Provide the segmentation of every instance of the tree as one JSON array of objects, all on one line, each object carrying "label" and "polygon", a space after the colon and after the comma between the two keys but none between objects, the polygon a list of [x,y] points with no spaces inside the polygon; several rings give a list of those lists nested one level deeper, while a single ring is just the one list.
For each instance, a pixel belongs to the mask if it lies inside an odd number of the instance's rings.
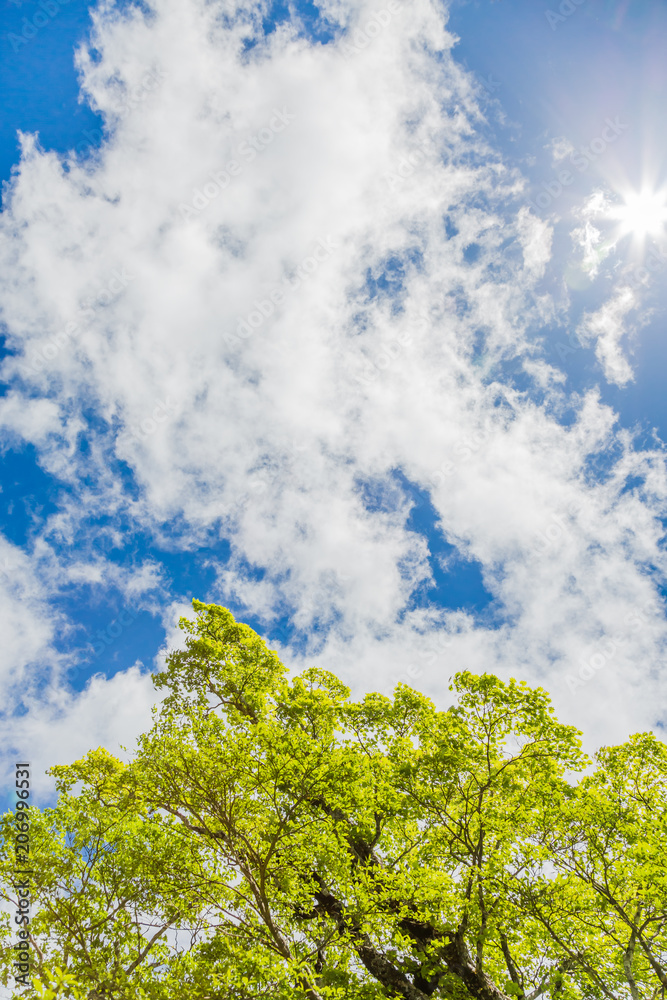
[{"label": "tree", "polygon": [[[546,692],[490,675],[457,674],[452,681],[456,704],[442,712],[418,692],[399,684],[392,699],[371,693],[356,704],[336,676],[313,668],[288,682],[283,664],[254,632],[221,607],[194,602],[195,620],[181,619],[187,644],[153,680],[166,694],[129,765],[98,749],[71,766],[53,768],[60,796],[54,809],[30,810],[34,873],[32,935],[34,984],[25,995],[148,1000],[356,1000],[450,998],[457,1000],[658,998],[667,984],[667,866],[664,849],[667,818],[667,747],[649,733],[598,753],[594,768],[581,749],[580,732],[556,721]],[[3,895],[11,901],[11,822],[3,818]],[[10,935],[3,953],[6,983],[11,972]]]}]

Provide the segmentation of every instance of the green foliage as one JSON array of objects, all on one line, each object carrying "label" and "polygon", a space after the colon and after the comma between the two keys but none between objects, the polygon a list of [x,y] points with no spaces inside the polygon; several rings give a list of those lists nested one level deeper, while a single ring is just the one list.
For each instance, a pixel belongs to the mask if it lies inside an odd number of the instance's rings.
[{"label": "green foliage", "polygon": [[[390,997],[496,1000],[657,998],[666,984],[667,940],[667,747],[648,733],[599,752],[594,769],[582,753],[578,731],[557,722],[545,691],[489,675],[456,674],[451,685],[455,704],[444,712],[416,691],[400,684],[391,699],[373,693],[355,703],[336,676],[313,668],[288,682],[284,666],[256,634],[221,607],[194,602],[195,620],[182,619],[187,649],[171,654],[165,671],[154,679],[168,693],[129,766],[99,748],[71,766],[54,768],[60,795],[55,809],[30,810],[33,880],[34,991],[25,995],[70,1000],[181,1000],[378,1000]],[[12,901],[11,817],[5,816],[0,870],[5,900]],[[11,929],[5,928],[4,982],[11,981]]]}]

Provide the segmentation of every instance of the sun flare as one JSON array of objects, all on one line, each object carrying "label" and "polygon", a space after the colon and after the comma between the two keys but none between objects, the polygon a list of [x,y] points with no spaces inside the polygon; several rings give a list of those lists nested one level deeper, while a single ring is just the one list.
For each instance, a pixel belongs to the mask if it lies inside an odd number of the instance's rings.
[{"label": "sun flare", "polygon": [[640,191],[630,192],[625,196],[623,204],[612,210],[610,216],[618,221],[621,235],[633,235],[636,239],[641,240],[651,236],[657,236],[661,234],[667,221],[667,196],[665,191],[656,191],[644,189]]}]

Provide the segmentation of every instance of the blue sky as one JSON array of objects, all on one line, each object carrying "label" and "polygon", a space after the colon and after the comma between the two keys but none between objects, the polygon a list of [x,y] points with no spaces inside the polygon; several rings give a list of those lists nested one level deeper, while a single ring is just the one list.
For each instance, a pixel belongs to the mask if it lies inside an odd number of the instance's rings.
[{"label": "blue sky", "polygon": [[[664,646],[664,482],[667,249],[661,217],[665,169],[666,8],[661,2],[429,2],[260,6],[240,1],[227,21],[200,3],[106,6],[13,0],[1,12],[2,327],[4,350],[0,515],[8,639],[3,673],[8,719],[4,756],[31,754],[42,768],[97,743],[129,743],[148,717],[153,697],[147,677],[178,638],[174,623],[193,597],[225,604],[269,639],[296,670],[314,661],[340,673],[362,691],[408,679],[442,701],[454,668],[490,669],[547,686],[561,712],[598,742],[659,723]],[[650,225],[626,208],[639,190],[649,202]],[[221,190],[212,177],[233,160],[241,162]]]}]

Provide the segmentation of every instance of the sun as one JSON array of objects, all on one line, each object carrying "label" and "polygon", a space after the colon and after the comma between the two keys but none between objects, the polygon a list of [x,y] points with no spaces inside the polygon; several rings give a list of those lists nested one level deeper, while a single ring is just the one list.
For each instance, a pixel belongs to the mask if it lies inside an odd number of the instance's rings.
[{"label": "sun", "polygon": [[625,195],[623,203],[610,211],[610,217],[616,219],[619,225],[620,236],[631,235],[637,240],[643,240],[651,236],[656,237],[662,234],[664,228],[667,223],[667,195],[664,190],[658,191],[646,189],[639,191],[629,192]]}]

